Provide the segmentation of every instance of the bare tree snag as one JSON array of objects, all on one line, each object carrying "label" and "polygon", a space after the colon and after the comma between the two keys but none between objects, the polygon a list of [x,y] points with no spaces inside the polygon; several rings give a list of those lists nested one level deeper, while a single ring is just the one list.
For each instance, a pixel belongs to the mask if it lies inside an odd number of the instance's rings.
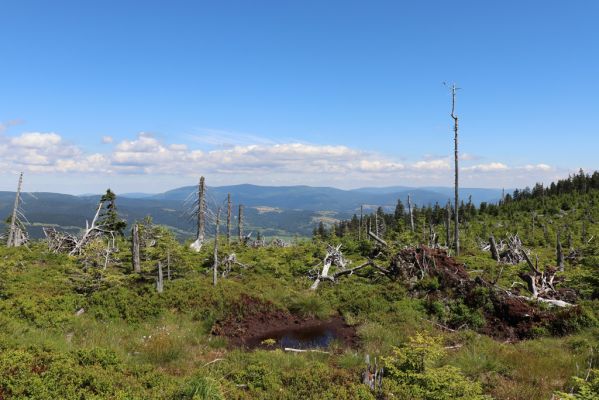
[{"label": "bare tree snag", "polygon": [[243,243],[243,206],[244,205],[240,204],[238,210],[238,237],[239,243]]},{"label": "bare tree snag", "polygon": [[564,272],[564,256],[560,238],[560,234],[561,234],[560,230],[558,229],[556,236],[557,236],[556,245],[556,258],[557,266],[560,272]]},{"label": "bare tree snag", "polygon": [[410,195],[408,195],[408,206],[410,222],[411,231],[414,232],[415,229],[414,224],[413,211],[411,199]]},{"label": "bare tree snag", "polygon": [[376,234],[369,230],[368,233],[369,237],[373,238],[375,241],[382,245],[386,247],[388,246],[387,242],[382,239],[377,235]]},{"label": "bare tree snag", "polygon": [[495,239],[493,235],[491,235],[489,239],[490,249],[492,257],[495,261],[499,261],[500,259],[499,254],[497,249],[497,245]]},{"label": "bare tree snag", "polygon": [[379,225],[378,216],[378,212],[379,211],[375,212],[375,233],[378,238],[379,235]]},{"label": "bare tree snag", "polygon": [[170,270],[171,258],[170,249],[167,249],[167,278],[170,282],[171,278],[171,268]]},{"label": "bare tree snag", "polygon": [[21,171],[19,178],[14,204],[11,216],[10,225],[7,241],[7,247],[18,247],[27,242],[28,236],[21,218],[23,215],[20,209],[22,185],[23,178],[23,174]]},{"label": "bare tree snag", "polygon": [[213,276],[213,285],[215,286],[217,285],[218,273],[218,244],[219,228],[221,208],[219,207],[217,211],[215,225],[214,251],[214,255]]},{"label": "bare tree snag", "polygon": [[359,242],[362,238],[363,220],[363,205],[360,205],[360,217],[359,222],[358,237]]},{"label": "bare tree snag", "polygon": [[227,237],[226,235],[227,241],[227,245],[230,245],[231,233],[231,222],[232,210],[231,195],[232,194],[228,193],[227,198]]},{"label": "bare tree snag", "polygon": [[449,199],[446,206],[446,214],[445,229],[446,243],[446,247],[449,249],[451,246],[451,233],[450,235],[451,229],[451,204]]},{"label": "bare tree snag", "polygon": [[133,269],[135,273],[141,273],[140,250],[139,228],[139,224],[134,224],[132,228],[132,263]]},{"label": "bare tree snag", "polygon": [[458,144],[458,117],[455,113],[455,104],[456,92],[458,89],[455,84],[452,84],[451,89],[452,99],[451,116],[454,122],[454,162],[455,166],[454,179],[455,180],[454,187],[454,216],[455,220],[454,229],[454,244],[456,255],[458,257],[460,253],[459,230],[459,167]]},{"label": "bare tree snag", "polygon": [[190,246],[191,249],[197,252],[199,252],[205,239],[206,210],[205,189],[205,178],[201,175],[198,187],[198,196],[197,203],[195,207],[194,212],[197,218],[197,228],[196,239]]},{"label": "bare tree snag", "polygon": [[80,253],[82,249],[88,241],[90,237],[99,232],[105,232],[102,227],[97,225],[97,221],[104,202],[100,201],[93,219],[90,225],[86,220],[86,229],[81,238],[77,242],[74,248],[70,251],[69,255],[75,255]]},{"label": "bare tree snag", "polygon": [[157,291],[158,293],[162,293],[163,291],[163,275],[162,264],[159,260],[158,262],[158,270],[157,287]]},{"label": "bare tree snag", "polygon": [[340,250],[341,244],[336,247],[328,246],[326,255],[323,261],[323,267],[321,272],[316,278],[310,288],[312,290],[316,290],[323,279],[329,279],[329,270],[333,264],[340,268],[341,270],[345,270],[347,262],[344,258]]}]

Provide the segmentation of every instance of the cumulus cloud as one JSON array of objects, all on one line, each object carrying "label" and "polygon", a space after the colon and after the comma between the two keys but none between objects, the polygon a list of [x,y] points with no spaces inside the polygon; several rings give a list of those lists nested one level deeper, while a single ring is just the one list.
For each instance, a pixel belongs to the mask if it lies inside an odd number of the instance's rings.
[{"label": "cumulus cloud", "polygon": [[[453,165],[450,157],[429,156],[421,160],[402,162],[384,155],[339,145],[319,145],[294,142],[288,143],[255,143],[208,149],[200,149],[179,143],[168,143],[142,131],[134,138],[116,142],[103,153],[90,153],[66,141],[58,133],[27,132],[20,135],[8,137],[0,135],[0,167],[7,171],[27,171],[37,173],[82,173],[131,176],[138,174],[153,176],[195,176],[203,174],[219,177],[224,181],[287,184],[318,184],[344,186],[366,184],[384,185],[391,184],[435,185],[452,184]],[[479,185],[483,182],[493,182],[485,186],[505,185],[512,187],[519,185],[514,179],[520,179],[526,185],[556,174],[557,169],[546,164],[533,164],[518,166],[510,166],[501,162],[496,162],[468,165],[469,160],[464,160],[462,184]],[[102,143],[113,143],[112,137],[104,136]]]},{"label": "cumulus cloud", "polygon": [[109,144],[113,142],[113,137],[111,136],[103,136],[101,139],[102,144]]},{"label": "cumulus cloud", "polygon": [[492,163],[482,164],[473,165],[471,166],[462,168],[462,170],[467,171],[489,172],[500,171],[504,171],[509,169],[510,168],[506,165],[502,163],[498,162],[490,162]]}]

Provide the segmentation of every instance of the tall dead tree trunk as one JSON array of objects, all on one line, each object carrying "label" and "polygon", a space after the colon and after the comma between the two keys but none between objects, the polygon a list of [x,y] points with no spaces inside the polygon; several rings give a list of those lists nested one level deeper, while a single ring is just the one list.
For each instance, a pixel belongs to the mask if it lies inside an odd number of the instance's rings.
[{"label": "tall dead tree trunk", "polygon": [[239,243],[243,243],[243,206],[244,205],[240,204],[238,210],[238,237]]},{"label": "tall dead tree trunk", "polygon": [[414,226],[413,211],[410,194],[409,196],[408,194],[408,206],[410,222],[411,231],[414,232],[415,228]]},{"label": "tall dead tree trunk", "polygon": [[219,207],[217,211],[216,217],[215,228],[214,249],[214,253],[213,278],[213,285],[215,286],[217,285],[218,273],[218,244],[219,228],[221,208]]},{"label": "tall dead tree trunk", "polygon": [[227,199],[227,245],[230,245],[231,233],[231,221],[232,211],[231,194],[229,193],[228,192]]},{"label": "tall dead tree trunk", "polygon": [[499,261],[500,260],[496,242],[494,237],[492,234],[489,239],[490,249],[492,257],[495,261]]},{"label": "tall dead tree trunk", "polygon": [[454,121],[454,161],[455,167],[454,178],[455,182],[454,185],[454,216],[455,220],[454,229],[454,244],[456,255],[458,257],[460,252],[459,231],[459,167],[458,144],[458,117],[455,113],[455,103],[456,91],[459,89],[453,84],[451,88],[452,98],[452,103],[451,116]]},{"label": "tall dead tree trunk", "polygon": [[358,240],[361,240],[363,225],[363,205],[360,205],[360,216],[359,223],[358,236]]},{"label": "tall dead tree trunk", "polygon": [[133,269],[135,273],[141,273],[140,250],[139,228],[139,224],[134,224],[132,228],[132,263]]},{"label": "tall dead tree trunk", "polygon": [[378,211],[376,212],[375,213],[375,233],[378,238],[380,236],[379,231],[379,230]]},{"label": "tall dead tree trunk", "polygon": [[451,205],[449,199],[448,202],[446,206],[446,220],[445,224],[446,232],[445,230],[446,240],[446,245],[448,249],[450,248],[451,244],[451,233],[450,235],[451,229]]},{"label": "tall dead tree trunk", "polygon": [[198,217],[197,224],[197,240],[201,242],[205,237],[205,228],[206,212],[205,189],[205,178],[202,176],[200,179],[198,189],[198,212],[197,219]]},{"label": "tall dead tree trunk", "polygon": [[22,234],[20,225],[18,221],[18,215],[20,203],[21,190],[22,190],[23,173],[21,172],[19,176],[18,186],[16,192],[14,204],[11,216],[11,221],[9,233],[7,241],[7,247],[17,247],[21,245]]},{"label": "tall dead tree trunk", "polygon": [[163,275],[162,264],[159,260],[158,262],[158,270],[157,287],[157,291],[158,293],[162,293],[163,291]]},{"label": "tall dead tree trunk", "polygon": [[556,242],[556,261],[559,271],[563,272],[564,270],[564,256],[560,238],[561,233],[559,229],[557,231],[556,237],[557,235]]}]

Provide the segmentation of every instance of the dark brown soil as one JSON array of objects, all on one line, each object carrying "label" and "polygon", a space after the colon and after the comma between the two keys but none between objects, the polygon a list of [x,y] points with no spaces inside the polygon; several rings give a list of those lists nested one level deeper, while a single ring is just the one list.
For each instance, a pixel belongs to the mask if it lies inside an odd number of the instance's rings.
[{"label": "dark brown soil", "polygon": [[[525,339],[534,337],[541,329],[554,334],[564,334],[568,332],[569,322],[579,317],[581,310],[577,307],[561,310],[542,308],[539,304],[511,295],[480,278],[476,279],[470,279],[465,266],[446,254],[445,250],[433,249],[422,246],[415,249],[405,249],[398,254],[392,262],[397,268],[401,269],[405,262],[425,267],[428,275],[437,277],[440,285],[439,292],[436,297],[443,298],[462,299],[465,304],[473,308],[481,307],[481,289],[486,289],[488,293],[488,300],[492,303],[492,307],[482,307],[486,323],[478,331],[497,339],[511,341]],[[567,289],[561,290],[573,297]],[[397,274],[405,274],[404,271]]]},{"label": "dark brown soil", "polygon": [[[238,347],[255,348],[268,348],[285,347],[285,343],[293,343],[292,347],[304,348],[321,347],[326,347],[331,340],[341,343],[346,346],[355,347],[359,343],[355,328],[346,324],[339,315],[326,320],[321,320],[311,317],[301,317],[280,309],[268,302],[244,295],[235,305],[227,317],[216,322],[211,330],[214,335],[223,336],[229,339],[230,345]],[[277,342],[273,346],[262,342],[267,339],[273,339]]]}]

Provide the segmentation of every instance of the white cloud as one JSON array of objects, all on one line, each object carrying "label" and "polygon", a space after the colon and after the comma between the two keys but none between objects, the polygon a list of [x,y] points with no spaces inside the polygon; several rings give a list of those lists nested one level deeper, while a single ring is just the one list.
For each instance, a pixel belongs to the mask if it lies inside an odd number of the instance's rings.
[{"label": "white cloud", "polygon": [[102,136],[101,142],[103,143],[101,144],[109,144],[113,142],[113,138],[114,137],[106,135],[108,136]]},{"label": "white cloud", "polygon": [[[56,133],[31,132],[11,137],[0,135],[0,168],[5,171],[27,171],[35,173],[92,174],[99,176],[122,176],[145,175],[149,177],[160,176],[182,179],[203,174],[225,183],[302,184],[346,186],[407,184],[412,185],[452,185],[453,165],[450,157],[426,157],[420,160],[402,162],[386,156],[341,145],[319,145],[294,142],[288,143],[257,143],[238,145],[207,150],[194,148],[182,143],[167,143],[147,133],[140,133],[135,138],[115,143],[103,153],[89,153],[66,141]],[[534,164],[519,166],[512,166],[499,162],[470,165],[465,161],[466,166],[462,167],[462,185],[513,187],[530,185],[537,181],[548,181],[558,173],[557,169],[546,164]]]},{"label": "white cloud", "polygon": [[552,167],[546,164],[539,164],[533,165],[529,164],[519,168],[528,171],[552,171],[553,169]]},{"label": "white cloud", "polygon": [[490,162],[492,163],[483,164],[479,164],[467,167],[462,168],[463,171],[488,172],[503,171],[509,170],[508,166],[502,163],[498,162]]},{"label": "white cloud", "polygon": [[35,148],[43,148],[52,146],[56,145],[61,142],[61,137],[55,133],[49,133],[31,132],[29,133],[24,133],[19,136],[15,137],[11,139],[11,144],[18,147]]},{"label": "white cloud", "polygon": [[444,158],[445,159],[437,159],[425,160],[419,161],[413,164],[412,167],[417,170],[432,171],[439,171],[450,170],[450,165],[448,159]]}]

